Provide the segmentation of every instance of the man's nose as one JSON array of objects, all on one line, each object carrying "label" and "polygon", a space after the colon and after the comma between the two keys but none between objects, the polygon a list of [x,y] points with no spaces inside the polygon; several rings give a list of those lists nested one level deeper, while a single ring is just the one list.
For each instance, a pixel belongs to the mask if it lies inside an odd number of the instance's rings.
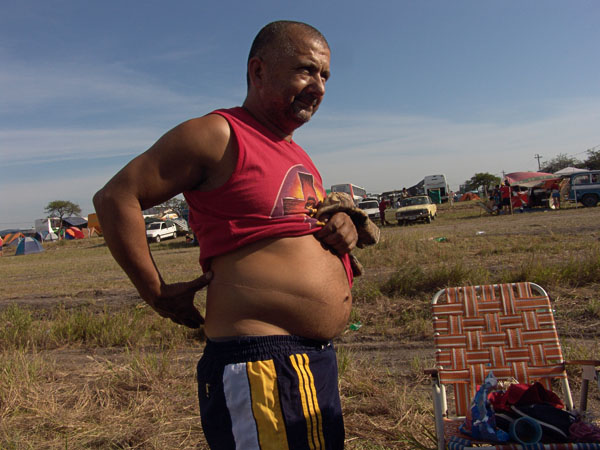
[{"label": "man's nose", "polygon": [[317,74],[314,78],[313,76],[313,81],[311,84],[312,89],[314,93],[320,96],[323,96],[325,92],[325,84],[326,80],[319,74]]}]

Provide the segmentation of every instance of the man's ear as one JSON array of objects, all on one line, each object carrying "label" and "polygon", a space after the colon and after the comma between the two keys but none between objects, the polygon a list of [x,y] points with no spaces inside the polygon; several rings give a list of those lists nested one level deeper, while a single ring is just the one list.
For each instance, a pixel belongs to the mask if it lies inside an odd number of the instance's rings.
[{"label": "man's ear", "polygon": [[264,61],[260,58],[255,56],[250,59],[248,63],[248,71],[250,86],[261,87],[263,82],[264,72]]}]

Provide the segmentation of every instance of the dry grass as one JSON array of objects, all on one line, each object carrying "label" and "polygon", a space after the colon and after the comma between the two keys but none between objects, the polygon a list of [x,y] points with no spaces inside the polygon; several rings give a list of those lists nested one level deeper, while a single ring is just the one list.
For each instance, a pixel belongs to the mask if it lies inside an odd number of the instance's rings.
[{"label": "dry grass", "polygon": [[[202,336],[164,321],[143,305],[100,239],[46,245],[44,254],[13,258],[10,247],[1,259],[0,336],[0,449],[205,449],[197,406],[195,364],[202,350]],[[597,328],[600,323],[600,299],[597,294],[600,277],[600,208],[538,212],[496,217],[482,215],[476,205],[460,204],[450,210],[445,204],[434,224],[384,228],[379,246],[356,251],[367,273],[355,282],[351,323],[361,323],[359,330],[348,329],[336,340],[348,449],[411,449],[434,448],[431,399],[423,369],[433,364],[429,303],[434,291],[449,285],[523,280],[536,281],[546,287],[554,301],[558,324],[568,358],[598,358]],[[156,260],[167,281],[187,280],[198,274],[197,248],[189,247],[180,239],[151,246]],[[600,398],[594,389],[590,402]]]}]

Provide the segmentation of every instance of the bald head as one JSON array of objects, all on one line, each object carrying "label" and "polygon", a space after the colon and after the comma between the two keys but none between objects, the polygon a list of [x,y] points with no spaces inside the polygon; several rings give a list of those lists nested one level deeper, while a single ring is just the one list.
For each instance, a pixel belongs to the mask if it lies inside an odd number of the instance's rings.
[{"label": "bald head", "polygon": [[[282,20],[270,23],[263,27],[256,36],[251,47],[248,58],[248,62],[254,57],[264,58],[268,55],[293,55],[296,50],[291,40],[291,36],[303,35],[309,38],[317,40],[321,42],[329,49],[328,43],[322,33],[312,26],[302,22]],[[249,78],[247,73],[247,80],[249,85]]]}]

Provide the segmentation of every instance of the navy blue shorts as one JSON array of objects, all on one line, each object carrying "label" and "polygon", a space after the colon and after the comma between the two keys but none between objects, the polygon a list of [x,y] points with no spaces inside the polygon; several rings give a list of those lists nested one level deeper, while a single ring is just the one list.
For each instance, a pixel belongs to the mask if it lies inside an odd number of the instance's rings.
[{"label": "navy blue shorts", "polygon": [[338,375],[335,351],[331,342],[320,342],[293,336],[238,337],[224,342],[208,340],[198,367],[199,400],[203,430],[210,449],[233,449],[246,450],[287,449],[294,450],[317,449],[343,449],[345,437],[338,387]]}]

